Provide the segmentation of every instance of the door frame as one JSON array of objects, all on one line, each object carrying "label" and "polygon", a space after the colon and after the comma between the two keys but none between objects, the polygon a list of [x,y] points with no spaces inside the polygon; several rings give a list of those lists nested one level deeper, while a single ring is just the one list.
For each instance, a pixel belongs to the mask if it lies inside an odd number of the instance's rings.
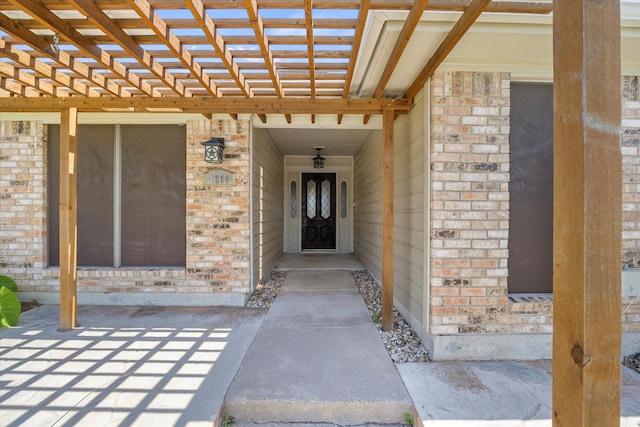
[{"label": "door frame", "polygon": [[[316,251],[335,251],[337,247],[337,220],[338,216],[337,179],[337,173],[322,171],[316,171],[314,172],[302,172],[300,204],[301,212],[301,243],[303,252]],[[326,212],[322,212],[323,200],[324,186],[325,182],[329,182],[329,195],[330,199],[329,208],[329,215],[325,217]],[[307,228],[314,229],[317,233],[321,234],[320,229],[330,228],[332,234],[324,239],[316,234],[316,238],[312,240],[307,238]],[[310,181],[315,190],[312,217],[309,216],[309,185]],[[326,246],[324,247],[308,247],[310,246]]]},{"label": "door frame", "polygon": [[[322,250],[340,253],[353,253],[353,219],[354,213],[353,200],[353,158],[348,156],[325,156],[325,167],[321,169],[313,169],[313,156],[284,156],[283,213],[284,217],[283,224],[283,249],[285,253],[297,253],[302,252],[301,215],[301,209],[302,173],[335,173],[336,177],[336,250]],[[292,216],[291,196],[292,188],[292,182],[295,182],[295,216]],[[346,216],[342,215],[342,202],[346,203]],[[344,188],[346,191],[345,199],[342,198]]]}]

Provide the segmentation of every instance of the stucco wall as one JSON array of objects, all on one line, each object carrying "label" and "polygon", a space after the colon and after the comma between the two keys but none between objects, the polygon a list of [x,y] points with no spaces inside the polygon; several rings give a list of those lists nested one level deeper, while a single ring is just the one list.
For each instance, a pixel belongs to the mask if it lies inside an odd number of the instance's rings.
[{"label": "stucco wall", "polygon": [[[145,267],[127,268],[78,268],[78,303],[83,304],[116,304],[201,305],[243,305],[250,291],[249,143],[250,124],[248,120],[203,120],[188,120],[186,127],[187,144],[186,185],[186,264],[184,268]],[[59,268],[49,266],[47,242],[46,161],[47,157],[46,126],[39,122],[16,122],[0,122],[0,273],[12,276],[18,284],[22,299],[36,298],[42,302],[57,303],[59,288]],[[204,163],[202,142],[212,136],[225,137],[225,160],[221,166]],[[217,186],[205,184],[205,174],[218,166],[235,173],[236,186]]]},{"label": "stucco wall", "polygon": [[283,195],[284,159],[273,140],[265,129],[256,128],[252,129],[252,170],[253,254],[253,287],[268,273],[282,254],[283,250],[283,229],[284,225],[283,216]]}]

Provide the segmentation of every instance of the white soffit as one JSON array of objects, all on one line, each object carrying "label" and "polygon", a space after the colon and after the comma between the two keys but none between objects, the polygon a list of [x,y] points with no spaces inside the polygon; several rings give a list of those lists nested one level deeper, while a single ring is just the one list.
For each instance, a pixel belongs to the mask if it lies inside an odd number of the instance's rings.
[{"label": "white soffit", "polygon": [[[535,80],[552,81],[552,15],[484,13],[464,36],[440,66],[440,70],[473,71],[493,71],[510,72],[514,80]],[[354,76],[352,95],[363,97],[372,96],[408,14],[400,11],[372,11],[369,16],[362,46]],[[427,62],[458,19],[462,13],[426,11],[416,28],[382,96],[394,97],[401,96]],[[626,75],[640,75],[640,0],[621,2],[621,40],[622,73]]]}]

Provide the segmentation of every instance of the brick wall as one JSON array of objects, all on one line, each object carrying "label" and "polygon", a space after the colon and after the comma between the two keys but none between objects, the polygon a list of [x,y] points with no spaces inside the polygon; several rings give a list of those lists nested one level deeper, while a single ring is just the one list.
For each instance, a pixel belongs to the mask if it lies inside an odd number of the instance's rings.
[{"label": "brick wall", "polygon": [[509,75],[505,73],[437,72],[432,79],[431,248],[431,332],[435,334],[530,331],[529,327],[516,326],[508,312],[507,283],[509,196],[509,128],[510,84]]},{"label": "brick wall", "polygon": [[[623,81],[622,135],[621,141],[623,172],[622,246],[623,250],[622,257],[623,267],[640,269],[640,76],[624,76]],[[640,332],[640,300],[626,297],[623,301],[623,330]]]},{"label": "brick wall", "polygon": [[0,273],[14,277],[29,277],[37,274],[46,264],[46,214],[47,204],[45,159],[46,155],[42,125],[34,121],[21,121],[19,122],[0,122]]},{"label": "brick wall", "polygon": [[[503,73],[438,72],[432,80],[432,197],[431,220],[431,334],[470,333],[547,333],[552,331],[552,298],[544,296],[515,298],[508,296],[509,178],[509,130],[510,76]],[[623,266],[640,269],[640,90],[638,77],[623,77],[622,153],[623,157]],[[623,303],[623,331],[640,332],[640,304],[634,298],[624,298]]]},{"label": "brick wall", "polygon": [[[249,146],[250,122],[246,120],[228,120],[214,120],[188,121],[187,126],[187,277],[189,283],[201,283],[211,291],[218,292],[250,292],[250,191]],[[204,162],[202,142],[212,137],[225,137],[224,163],[219,167],[235,173],[236,185],[231,187],[204,185],[205,173],[217,167]]]},{"label": "brick wall", "polygon": [[[218,120],[189,120],[186,125],[187,141],[187,160],[186,233],[187,245],[186,268],[80,268],[78,272],[79,302],[107,303],[208,304],[242,304],[250,290],[249,153],[250,121]],[[1,122],[0,128],[0,274],[8,274],[15,278],[25,299],[34,296],[47,302],[56,302],[59,289],[58,267],[48,267],[46,239],[46,127],[38,122]],[[204,162],[202,142],[213,136],[225,137],[225,158],[223,165],[214,165]],[[219,166],[236,174],[236,186],[219,186],[205,185],[205,173]],[[178,299],[162,299],[165,295],[180,294]],[[133,293],[137,298],[123,298]]]}]

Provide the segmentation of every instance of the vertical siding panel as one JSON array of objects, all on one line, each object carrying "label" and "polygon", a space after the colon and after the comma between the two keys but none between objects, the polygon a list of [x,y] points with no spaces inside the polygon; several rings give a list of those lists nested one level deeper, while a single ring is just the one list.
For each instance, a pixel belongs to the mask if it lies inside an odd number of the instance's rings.
[{"label": "vertical siding panel", "polygon": [[252,134],[252,182],[253,242],[253,274],[252,281],[254,287],[271,269],[283,252],[283,240],[284,214],[283,210],[284,180],[284,162],[283,157],[273,140],[265,129],[254,128]]}]

